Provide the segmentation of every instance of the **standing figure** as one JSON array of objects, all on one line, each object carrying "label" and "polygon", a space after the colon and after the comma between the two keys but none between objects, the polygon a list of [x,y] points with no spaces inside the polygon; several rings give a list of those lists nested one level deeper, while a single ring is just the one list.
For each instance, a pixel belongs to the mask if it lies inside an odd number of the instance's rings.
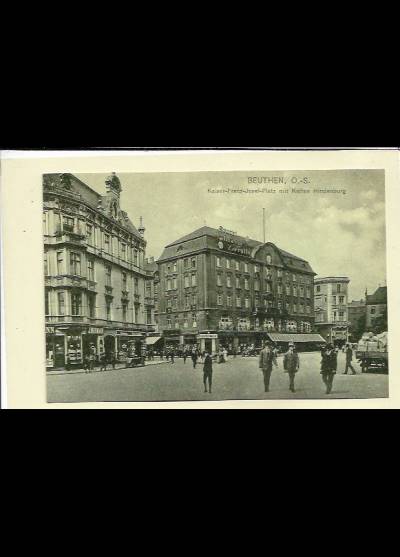
[{"label": "standing figure", "polygon": [[101,353],[99,358],[100,360],[100,371],[106,371],[107,367],[107,363],[106,356],[104,353]]},{"label": "standing figure", "polygon": [[169,356],[171,360],[171,364],[174,364],[174,359],[175,353],[174,355],[174,350],[172,347],[169,352]]},{"label": "standing figure", "polygon": [[115,370],[115,365],[116,361],[114,349],[109,352],[109,363],[112,365],[112,369]]},{"label": "standing figure", "polygon": [[192,352],[191,358],[192,358],[193,365],[193,369],[197,368],[196,367],[197,361],[197,351],[195,348]]},{"label": "standing figure", "polygon": [[213,373],[212,364],[212,359],[211,355],[207,352],[206,351],[204,357],[203,374],[204,392],[207,392],[207,380],[208,382],[208,388],[209,386],[208,392],[211,393],[212,391],[212,371]]},{"label": "standing figure", "polygon": [[183,353],[183,358],[184,364],[186,363],[187,355],[187,350],[185,349]]},{"label": "standing figure", "polygon": [[295,392],[294,381],[295,375],[299,369],[300,362],[298,354],[295,352],[293,343],[289,343],[289,348],[287,353],[285,353],[283,363],[284,370],[288,373],[289,377],[289,389],[293,392]]},{"label": "standing figure", "polygon": [[350,344],[347,344],[345,353],[346,355],[346,363],[344,375],[348,373],[348,369],[349,367],[352,371],[352,375],[356,375],[356,372],[353,367],[351,362],[353,358],[353,351]]},{"label": "standing figure", "polygon": [[228,352],[225,346],[223,350],[223,356],[226,363],[228,356]]},{"label": "standing figure", "polygon": [[321,369],[322,380],[326,386],[326,394],[330,394],[332,389],[333,381],[335,373],[336,375],[337,359],[337,355],[334,349],[332,344],[328,344],[325,350],[322,352]]},{"label": "standing figure", "polygon": [[263,349],[261,350],[259,358],[259,368],[263,371],[265,392],[269,392],[270,377],[271,377],[273,363],[277,368],[277,362],[275,354],[272,350],[271,343],[267,341]]}]

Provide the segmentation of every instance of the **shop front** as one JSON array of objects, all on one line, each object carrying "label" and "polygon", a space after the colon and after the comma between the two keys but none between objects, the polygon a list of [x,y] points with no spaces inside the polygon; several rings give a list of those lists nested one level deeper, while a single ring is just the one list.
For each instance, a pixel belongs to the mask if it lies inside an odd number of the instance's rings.
[{"label": "shop front", "polygon": [[273,343],[277,345],[281,352],[287,352],[290,343],[294,343],[296,350],[300,352],[317,351],[327,343],[321,335],[314,333],[294,334],[286,333],[268,333],[268,337]]},{"label": "shop front", "polygon": [[172,329],[170,330],[164,330],[163,332],[164,344],[164,349],[166,350],[171,349],[178,350],[178,349],[182,343],[181,342],[181,334],[180,329]]},{"label": "shop front", "polygon": [[117,360],[121,362],[126,362],[127,358],[138,357],[136,358],[144,359],[146,355],[146,341],[145,334],[137,331],[117,330],[116,333],[116,352]]},{"label": "shop front", "polygon": [[199,345],[200,353],[205,351],[211,354],[215,354],[219,350],[218,333],[215,331],[201,331],[197,336],[197,340]]},{"label": "shop front", "polygon": [[56,327],[46,326],[46,369],[59,369],[65,367],[65,335],[63,331],[59,331]]}]

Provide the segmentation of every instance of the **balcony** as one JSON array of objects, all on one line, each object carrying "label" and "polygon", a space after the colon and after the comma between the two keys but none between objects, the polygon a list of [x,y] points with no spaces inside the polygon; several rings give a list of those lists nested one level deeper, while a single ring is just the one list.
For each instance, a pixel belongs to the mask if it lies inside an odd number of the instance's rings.
[{"label": "balcony", "polygon": [[144,300],[144,304],[149,306],[153,306],[155,305],[154,303],[154,299],[151,297],[145,297]]}]

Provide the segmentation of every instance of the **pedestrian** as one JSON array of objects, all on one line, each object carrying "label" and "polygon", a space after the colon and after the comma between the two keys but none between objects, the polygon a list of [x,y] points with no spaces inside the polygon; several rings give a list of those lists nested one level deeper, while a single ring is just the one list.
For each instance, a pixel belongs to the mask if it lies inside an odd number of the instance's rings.
[{"label": "pedestrian", "polygon": [[223,355],[225,362],[227,361],[228,353],[227,348],[226,350],[226,346],[223,350]]},{"label": "pedestrian", "polygon": [[267,341],[263,349],[261,350],[259,358],[259,368],[263,371],[265,392],[269,392],[270,377],[271,377],[273,363],[277,368],[277,360],[271,346],[271,343]]},{"label": "pedestrian", "polygon": [[85,373],[89,373],[89,370],[90,358],[89,354],[87,354],[84,359],[84,364],[83,368],[85,371]]},{"label": "pedestrian", "polygon": [[173,348],[171,348],[169,354],[169,356],[171,360],[171,364],[174,364],[174,356],[175,356]]},{"label": "pedestrian", "polygon": [[196,367],[198,355],[197,354],[197,350],[194,349],[191,356],[193,365],[193,369],[197,368]]},{"label": "pedestrian", "polygon": [[206,350],[204,358],[203,373],[204,392],[207,392],[207,381],[208,383],[208,392],[211,393],[212,391],[212,371],[213,373],[212,364],[212,357]]},{"label": "pedestrian", "polygon": [[330,394],[332,390],[334,375],[336,374],[337,360],[337,356],[332,344],[328,344],[326,348],[322,353],[321,366],[321,371],[322,379],[326,387],[326,394]]},{"label": "pedestrian", "polygon": [[112,349],[109,354],[109,362],[112,366],[112,369],[115,370],[115,364],[116,362],[115,353]]},{"label": "pedestrian", "polygon": [[106,371],[107,367],[107,362],[106,357],[104,353],[100,354],[100,366],[99,370],[102,371]]},{"label": "pedestrian", "polygon": [[300,362],[297,352],[295,352],[293,343],[289,343],[288,352],[285,353],[283,363],[284,370],[288,373],[289,377],[289,389],[293,392],[295,392],[295,388],[294,383],[295,375],[299,369]]},{"label": "pedestrian", "polygon": [[187,350],[185,349],[183,353],[183,356],[184,364],[186,363],[187,355]]},{"label": "pedestrian", "polygon": [[346,347],[345,356],[346,354],[346,363],[344,375],[348,373],[348,369],[349,367],[352,371],[352,375],[356,375],[356,372],[353,367],[351,362],[353,358],[353,351],[350,344],[347,344]]}]

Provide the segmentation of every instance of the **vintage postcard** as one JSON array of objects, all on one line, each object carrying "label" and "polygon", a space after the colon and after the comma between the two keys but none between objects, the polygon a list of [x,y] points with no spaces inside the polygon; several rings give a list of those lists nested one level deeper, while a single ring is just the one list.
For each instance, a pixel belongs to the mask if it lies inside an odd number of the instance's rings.
[{"label": "vintage postcard", "polygon": [[41,311],[41,330],[36,334],[42,345],[43,404],[48,407],[102,403],[103,407],[135,403],[172,404],[201,403],[202,407],[255,401],[262,406],[317,401],[327,408],[333,401],[388,400],[391,394],[390,377],[399,370],[388,351],[394,338],[387,319],[391,312],[387,260],[387,236],[388,172],[383,165],[353,164],[336,168],[328,164],[295,167],[295,160],[285,167],[283,158],[271,165],[247,152],[239,169],[217,167],[225,155],[217,152],[212,164],[200,163],[200,169],[180,168],[160,156],[156,167],[126,169],[128,159],[104,157],[89,164],[40,165],[40,189],[35,191],[35,210],[41,222],[40,243],[36,242],[34,256],[41,264],[41,279],[31,285]]}]

